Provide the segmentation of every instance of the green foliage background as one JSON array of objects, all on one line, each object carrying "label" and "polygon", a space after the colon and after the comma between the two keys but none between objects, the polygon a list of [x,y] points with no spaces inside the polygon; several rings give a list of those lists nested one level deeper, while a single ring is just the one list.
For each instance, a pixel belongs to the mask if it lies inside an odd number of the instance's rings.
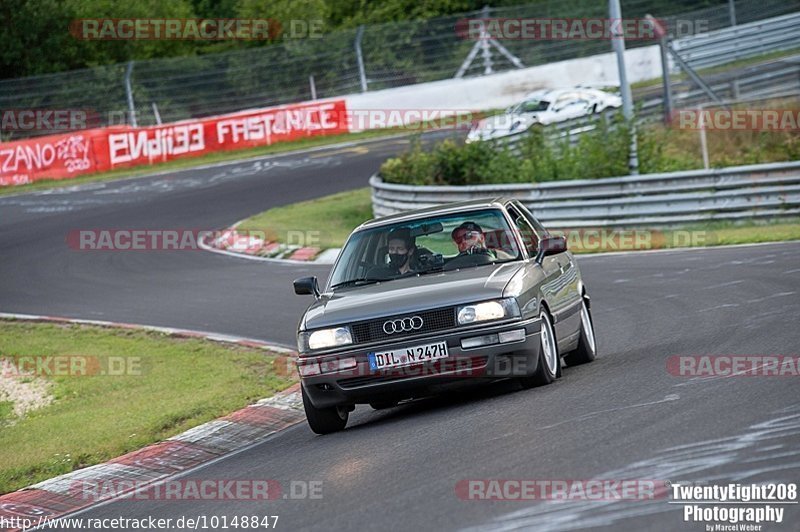
[{"label": "green foliage background", "polygon": [[[68,29],[71,20],[83,18],[171,18],[246,17],[269,18],[285,21],[295,19],[322,19],[325,34],[356,27],[361,24],[373,24],[425,19],[478,10],[487,4],[493,7],[520,5],[523,0],[378,0],[126,0],[122,2],[114,0],[0,0],[0,15],[4,26],[0,36],[0,78],[7,79],[147,59],[200,55],[275,44],[271,42],[230,41],[216,42],[178,41],[81,41],[70,35]],[[638,17],[650,12],[664,16],[709,6],[725,4],[727,0],[622,0],[623,11],[627,17]],[[597,0],[538,0],[543,16],[584,16],[587,11],[605,13],[604,3]],[[373,45],[369,50],[371,62],[381,63],[381,48]],[[389,32],[392,40],[403,38]],[[447,33],[446,38],[452,39],[454,35]]]}]

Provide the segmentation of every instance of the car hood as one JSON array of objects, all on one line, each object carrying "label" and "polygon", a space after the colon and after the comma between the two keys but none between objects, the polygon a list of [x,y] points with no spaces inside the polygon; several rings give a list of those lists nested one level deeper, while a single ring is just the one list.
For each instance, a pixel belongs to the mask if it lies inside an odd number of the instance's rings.
[{"label": "car hood", "polygon": [[342,288],[325,294],[308,308],[301,324],[302,329],[314,329],[392,315],[396,315],[501,297],[506,284],[523,265],[519,260],[511,263],[469,268],[458,271],[435,273],[357,287]]}]

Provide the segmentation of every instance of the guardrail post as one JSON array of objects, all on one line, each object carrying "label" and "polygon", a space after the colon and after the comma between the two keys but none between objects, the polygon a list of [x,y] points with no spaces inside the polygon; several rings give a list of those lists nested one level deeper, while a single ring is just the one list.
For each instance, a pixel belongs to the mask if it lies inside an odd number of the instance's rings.
[{"label": "guardrail post", "polygon": [[704,169],[708,170],[710,166],[708,150],[707,143],[707,139],[704,120],[703,113],[703,105],[701,104],[697,107],[698,117],[698,124],[702,154]]},{"label": "guardrail post", "polygon": [[129,61],[127,65],[125,77],[125,83],[126,95],[129,111],[129,122],[134,127],[138,127],[134,102],[132,91],[131,78],[134,61]]},{"label": "guardrail post", "polygon": [[636,130],[633,121],[633,106],[631,90],[627,80],[625,60],[625,50],[624,33],[622,29],[621,18],[621,10],[619,0],[609,0],[609,5],[610,19],[617,22],[611,24],[615,31],[612,40],[613,49],[616,53],[618,66],[620,85],[623,103],[623,114],[631,129],[628,167],[631,175],[638,175],[639,171],[639,166],[637,148]]},{"label": "guardrail post", "polygon": [[662,81],[664,97],[664,122],[667,124],[671,123],[673,105],[672,100],[671,81],[670,79],[669,66],[667,54],[667,36],[661,38],[659,42],[662,67]]},{"label": "guardrail post", "polygon": [[364,29],[364,25],[360,25],[358,28],[355,41],[355,48],[359,70],[360,83],[362,92],[367,92],[368,88],[361,45]]},{"label": "guardrail post", "polygon": [[729,14],[730,22],[731,26],[737,26],[736,17],[735,4],[735,0],[728,0]]},{"label": "guardrail post", "polygon": [[156,102],[151,102],[151,105],[156,123],[158,126],[162,125],[162,120]]},{"label": "guardrail post", "polygon": [[644,18],[651,23],[656,34],[659,38],[659,45],[662,71],[663,101],[664,120],[665,124],[670,124],[672,116],[672,97],[667,50],[669,42],[668,30],[656,19],[648,13]]},{"label": "guardrail post", "polygon": [[315,83],[314,77],[313,75],[309,75],[309,83],[310,87],[311,97],[312,100],[316,100],[317,98],[316,88]]}]

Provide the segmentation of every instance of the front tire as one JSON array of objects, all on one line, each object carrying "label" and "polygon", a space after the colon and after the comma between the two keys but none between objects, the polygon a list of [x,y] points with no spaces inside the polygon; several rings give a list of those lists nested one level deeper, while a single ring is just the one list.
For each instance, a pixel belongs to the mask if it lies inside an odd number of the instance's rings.
[{"label": "front tire", "polygon": [[585,297],[581,301],[581,333],[577,349],[565,357],[565,360],[569,366],[577,365],[591,362],[596,359],[597,349],[592,316]]},{"label": "front tire", "polygon": [[349,416],[349,410],[345,407],[316,408],[311,402],[303,388],[301,386],[302,394],[303,404],[309,426],[314,433],[322,435],[340,431],[344,429],[347,423]]},{"label": "front tire", "polygon": [[536,371],[533,375],[521,378],[520,380],[523,387],[528,388],[550,384],[556,379],[560,372],[560,356],[558,352],[556,339],[550,317],[546,310],[542,310],[540,314],[541,325],[540,336],[540,344],[539,357]]}]

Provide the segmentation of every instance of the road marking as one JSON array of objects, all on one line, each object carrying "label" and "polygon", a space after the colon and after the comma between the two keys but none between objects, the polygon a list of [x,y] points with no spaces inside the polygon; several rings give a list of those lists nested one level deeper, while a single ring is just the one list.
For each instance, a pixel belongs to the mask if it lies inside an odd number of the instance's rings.
[{"label": "road marking", "polygon": [[344,154],[354,154],[361,155],[369,153],[369,148],[362,146],[353,146],[332,151],[320,154],[315,154],[310,156],[310,158],[315,158],[326,157],[331,155]]},{"label": "road marking", "polygon": [[704,290],[708,290],[720,288],[733,285],[740,284],[744,282],[744,280],[734,280],[736,281],[732,281],[714,285],[702,288]]},{"label": "road marking", "polygon": [[738,303],[731,303],[729,304],[723,304],[716,306],[704,309],[699,310],[696,312],[705,312],[727,308],[738,307],[741,305]]},{"label": "road marking", "polygon": [[745,301],[748,303],[755,303],[764,301],[770,299],[781,297],[785,297],[790,296],[796,294],[796,292],[793,291],[789,292],[782,292],[761,298],[753,299]]},{"label": "road marking", "polygon": [[582,421],[593,418],[605,413],[610,413],[629,409],[638,408],[676,401],[680,399],[679,394],[668,394],[662,400],[641,403],[608,409],[594,411],[580,416],[542,427],[538,427],[537,430],[541,430],[553,428],[562,425]]}]

